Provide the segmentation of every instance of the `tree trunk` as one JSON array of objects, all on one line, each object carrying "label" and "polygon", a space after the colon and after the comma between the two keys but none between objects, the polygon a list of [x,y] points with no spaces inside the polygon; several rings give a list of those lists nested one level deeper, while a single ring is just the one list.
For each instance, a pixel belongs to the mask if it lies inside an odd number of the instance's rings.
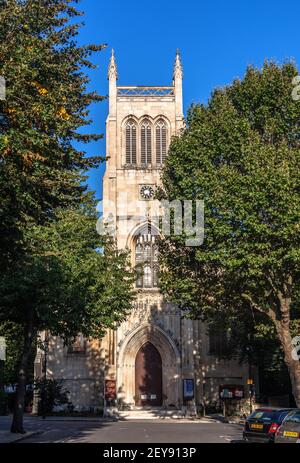
[{"label": "tree trunk", "polygon": [[297,407],[300,408],[300,359],[296,360],[293,356],[293,351],[294,347],[292,341],[292,337],[290,331],[290,307],[291,301],[288,299],[284,299],[280,298],[280,303],[281,319],[275,322],[277,332],[284,354],[284,361],[287,366],[291,382],[292,387],[292,391]]},{"label": "tree trunk", "polygon": [[13,419],[11,427],[11,432],[17,434],[25,434],[24,426],[23,422],[26,387],[26,382],[28,363],[31,352],[33,339],[33,313],[34,312],[30,311],[29,316],[24,328],[24,344],[18,374],[18,380],[15,401],[14,406],[14,410]]}]

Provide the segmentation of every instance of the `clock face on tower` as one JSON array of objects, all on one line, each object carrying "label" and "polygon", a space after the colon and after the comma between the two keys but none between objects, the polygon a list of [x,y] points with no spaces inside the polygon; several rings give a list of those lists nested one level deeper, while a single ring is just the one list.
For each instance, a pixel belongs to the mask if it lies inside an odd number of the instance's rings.
[{"label": "clock face on tower", "polygon": [[141,198],[145,200],[149,200],[153,198],[154,196],[154,190],[153,186],[149,185],[142,185],[140,188],[140,192]]}]

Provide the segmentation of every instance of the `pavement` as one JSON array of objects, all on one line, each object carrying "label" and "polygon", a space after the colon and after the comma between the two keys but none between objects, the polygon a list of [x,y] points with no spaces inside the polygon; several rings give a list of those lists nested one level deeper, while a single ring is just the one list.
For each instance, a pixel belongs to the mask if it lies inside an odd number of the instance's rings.
[{"label": "pavement", "polygon": [[49,417],[45,420],[41,417],[29,415],[25,415],[24,420],[24,429],[26,430],[26,434],[22,435],[18,434],[13,434],[9,431],[12,420],[12,416],[0,416],[0,443],[16,443],[35,438],[44,434],[51,432],[53,432],[57,435],[67,429],[73,428],[67,423],[75,423],[74,428],[83,428],[91,426],[94,422],[95,424],[112,420],[109,419],[84,417]]},{"label": "pavement", "polygon": [[93,418],[62,418],[52,417],[45,420],[38,417],[26,416],[25,421],[25,428],[28,434],[21,436],[12,435],[8,432],[12,417],[0,417],[0,443],[107,443],[144,443],[148,444],[155,443],[219,443],[242,442],[242,426],[238,424],[223,423],[211,418],[206,418],[195,421],[179,420],[158,420],[116,421]]}]

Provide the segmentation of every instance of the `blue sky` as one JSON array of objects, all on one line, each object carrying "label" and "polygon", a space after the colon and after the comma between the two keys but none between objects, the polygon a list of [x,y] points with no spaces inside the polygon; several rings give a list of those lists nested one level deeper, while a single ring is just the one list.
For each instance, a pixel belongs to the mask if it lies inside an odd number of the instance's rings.
[{"label": "blue sky", "polygon": [[[295,60],[300,65],[300,0],[211,0],[161,1],[155,0],[144,2],[133,0],[122,1],[118,0],[81,0],[79,8],[85,12],[84,20],[85,25],[81,30],[78,39],[81,44],[94,43],[108,43],[108,48],[93,57],[93,61],[100,67],[90,72],[91,81],[90,88],[95,89],[102,95],[108,95],[107,69],[111,48],[115,48],[119,74],[119,85],[170,85],[172,81],[172,70],[176,48],[180,48],[184,69],[184,103],[185,111],[194,102],[205,102],[214,88],[228,84],[235,78],[243,76],[247,65],[252,64],[260,67],[266,58],[275,60],[281,63],[289,59]],[[108,107],[107,101],[92,107],[91,115],[93,123],[89,130],[104,134]],[[88,182],[90,188],[96,191],[98,199],[102,194],[102,178],[105,165],[90,172]],[[105,155],[105,139],[89,145],[88,154],[93,155],[98,154]]]}]

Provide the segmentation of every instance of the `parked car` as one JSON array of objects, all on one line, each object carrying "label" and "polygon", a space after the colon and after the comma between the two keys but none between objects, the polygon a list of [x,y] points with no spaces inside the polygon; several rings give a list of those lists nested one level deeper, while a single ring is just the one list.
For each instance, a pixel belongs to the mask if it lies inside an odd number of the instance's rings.
[{"label": "parked car", "polygon": [[292,411],[286,416],[277,432],[275,436],[275,443],[300,443],[300,408]]},{"label": "parked car", "polygon": [[250,442],[273,443],[274,441],[275,435],[284,419],[293,409],[283,408],[270,408],[259,408],[249,416],[246,420],[244,428],[243,435],[244,440]]}]

